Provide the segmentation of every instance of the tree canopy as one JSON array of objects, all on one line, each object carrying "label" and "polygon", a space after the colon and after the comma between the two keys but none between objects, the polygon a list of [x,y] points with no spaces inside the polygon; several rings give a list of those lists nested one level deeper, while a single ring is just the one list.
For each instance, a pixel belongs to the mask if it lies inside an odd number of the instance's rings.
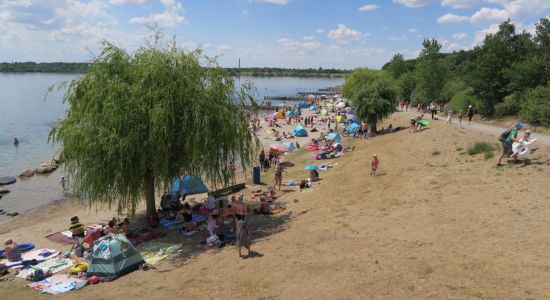
[{"label": "tree canopy", "polygon": [[349,98],[357,109],[356,116],[358,119],[369,124],[373,132],[377,131],[377,123],[393,113],[397,104],[397,95],[395,82],[391,76],[385,71],[378,71],[365,68],[360,68],[353,71],[346,81],[342,89],[343,96]]},{"label": "tree canopy", "polygon": [[187,52],[173,43],[166,45],[157,41],[131,53],[104,41],[100,55],[90,63],[89,72],[69,83],[64,99],[69,107],[65,117],[55,124],[50,134],[50,139],[61,144],[61,154],[72,182],[73,192],[79,198],[95,203],[115,204],[119,211],[127,210],[132,213],[145,194],[148,216],[155,211],[155,189],[165,186],[183,170],[214,184],[227,183],[232,175],[226,167],[228,161],[240,161],[243,167],[249,164],[256,149],[256,137],[249,129],[249,124],[243,109],[244,101],[253,101],[247,91],[235,91],[234,81],[228,72],[218,67],[203,68],[200,63],[200,51]]},{"label": "tree canopy", "polygon": [[441,44],[435,39],[425,39],[423,42],[423,47],[416,68],[417,93],[416,94],[418,101],[424,104],[430,103],[431,101],[439,99],[441,91],[445,82],[444,78],[445,76],[444,69],[440,60],[440,54]]}]

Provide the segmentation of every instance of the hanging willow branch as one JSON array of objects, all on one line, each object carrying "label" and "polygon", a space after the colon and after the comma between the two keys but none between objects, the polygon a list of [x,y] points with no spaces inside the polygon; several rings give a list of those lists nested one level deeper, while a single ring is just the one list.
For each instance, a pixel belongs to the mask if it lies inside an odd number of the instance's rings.
[{"label": "hanging willow branch", "polygon": [[[88,200],[90,204],[96,203],[116,204],[119,212],[126,210],[133,213],[142,196],[147,194],[146,173],[150,172],[157,187],[164,186],[177,175],[182,167],[189,173],[215,184],[226,184],[231,176],[226,167],[228,161],[240,161],[243,167],[249,165],[258,145],[257,137],[249,128],[249,123],[244,113],[244,104],[256,105],[250,94],[250,84],[244,84],[236,93],[233,79],[226,71],[218,67],[203,68],[199,63],[200,51],[186,52],[173,42],[167,45],[148,44],[131,54],[105,41],[101,53],[91,64],[89,72],[69,84],[64,100],[69,106],[66,116],[55,125],[50,133],[50,140],[61,143],[62,149],[61,154],[73,184],[73,192],[77,197]],[[148,204],[148,215],[152,212]]]}]

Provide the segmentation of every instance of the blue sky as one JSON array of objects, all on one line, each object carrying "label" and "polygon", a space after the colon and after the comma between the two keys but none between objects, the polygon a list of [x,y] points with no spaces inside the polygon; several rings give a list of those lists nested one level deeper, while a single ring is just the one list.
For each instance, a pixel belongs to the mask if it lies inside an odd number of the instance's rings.
[{"label": "blue sky", "polygon": [[252,66],[312,68],[352,68],[364,66],[378,68],[399,52],[412,59],[418,55],[423,37],[435,37],[442,43],[444,52],[471,48],[482,41],[485,35],[496,31],[499,23],[509,18],[522,30],[534,32],[534,24],[541,18],[550,15],[550,0],[372,0],[368,1],[344,0],[0,0],[0,61],[86,61],[98,54],[99,41],[106,39],[131,51],[144,42],[149,34],[145,24],[157,23],[168,36],[175,35],[179,44],[189,49],[201,47],[207,56],[217,56],[221,66],[236,66],[240,57],[242,66]]}]

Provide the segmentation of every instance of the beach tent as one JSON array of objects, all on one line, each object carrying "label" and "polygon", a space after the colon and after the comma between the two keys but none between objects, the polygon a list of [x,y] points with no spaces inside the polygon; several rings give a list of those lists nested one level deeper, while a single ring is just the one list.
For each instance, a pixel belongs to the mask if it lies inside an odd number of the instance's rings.
[{"label": "beach tent", "polygon": [[294,117],[296,115],[295,111],[291,110],[286,112],[286,117]]},{"label": "beach tent", "polygon": [[296,149],[296,147],[294,143],[292,142],[283,142],[282,145],[286,147],[288,150],[288,152],[294,152]]},{"label": "beach tent", "polygon": [[306,108],[308,107],[308,103],[304,101],[300,101],[302,102],[299,102],[297,106],[299,107],[297,108],[303,108],[301,109]]},{"label": "beach tent", "polygon": [[350,118],[346,120],[351,123],[360,124],[360,123],[357,119],[353,118]]},{"label": "beach tent", "polygon": [[341,142],[342,138],[340,134],[336,132],[332,132],[327,135],[327,139],[331,140],[335,142]]},{"label": "beach tent", "polygon": [[350,133],[357,133],[359,129],[359,125],[355,123],[353,123],[349,124],[346,128],[346,130]]},{"label": "beach tent", "polygon": [[287,152],[290,150],[287,147],[282,144],[271,144],[270,147],[270,149],[278,152]]},{"label": "beach tent", "polygon": [[317,106],[313,105],[309,107],[309,110],[312,111],[317,111],[318,110]]},{"label": "beach tent", "polygon": [[275,114],[268,114],[267,116],[267,120],[272,121],[276,119],[276,118]]},{"label": "beach tent", "polygon": [[308,136],[307,130],[300,124],[299,124],[295,126],[293,130],[293,135],[299,137],[304,137]]},{"label": "beach tent", "polygon": [[89,265],[87,272],[87,277],[96,276],[106,278],[116,278],[129,273],[139,268],[140,265],[144,263],[144,260],[134,247],[123,234],[118,234],[114,235],[112,234],[100,238],[94,242],[93,248]]},{"label": "beach tent", "polygon": [[179,192],[180,195],[186,194],[187,195],[192,195],[196,194],[207,193],[208,189],[202,181],[194,176],[187,175],[178,178],[173,181],[171,187],[171,193],[175,194]]},{"label": "beach tent", "polygon": [[322,109],[324,110],[321,110],[320,115],[323,116],[327,116],[328,113],[326,109]]},{"label": "beach tent", "polygon": [[275,117],[278,119],[285,119],[285,116],[283,112],[281,111],[275,113]]}]

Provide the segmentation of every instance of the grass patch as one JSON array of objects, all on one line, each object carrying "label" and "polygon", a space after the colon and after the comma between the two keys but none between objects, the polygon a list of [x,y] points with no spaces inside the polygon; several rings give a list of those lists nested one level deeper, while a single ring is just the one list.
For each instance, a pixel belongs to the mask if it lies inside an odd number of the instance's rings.
[{"label": "grass patch", "polygon": [[441,154],[441,152],[437,150],[433,150],[432,152],[432,156],[435,156]]},{"label": "grass patch", "polygon": [[491,159],[494,157],[494,153],[495,149],[494,146],[488,143],[484,142],[477,142],[471,147],[467,150],[467,153],[472,156],[477,154],[484,153],[484,159],[487,160]]}]

